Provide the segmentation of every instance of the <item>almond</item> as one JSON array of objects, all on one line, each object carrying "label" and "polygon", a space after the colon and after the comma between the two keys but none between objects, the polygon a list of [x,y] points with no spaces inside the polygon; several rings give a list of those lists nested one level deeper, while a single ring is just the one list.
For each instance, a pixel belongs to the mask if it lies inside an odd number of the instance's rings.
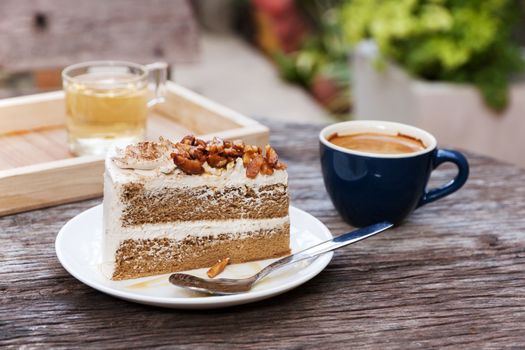
[{"label": "almond", "polygon": [[175,164],[179,168],[185,173],[191,175],[196,175],[204,173],[204,169],[201,162],[200,161],[196,159],[194,160],[172,153],[172,157]]},{"label": "almond", "polygon": [[246,176],[250,178],[256,178],[256,177],[260,171],[264,163],[265,165],[265,160],[263,156],[259,154],[258,154],[253,158],[251,159],[246,168]]},{"label": "almond", "polygon": [[269,164],[273,167],[274,166],[278,163],[278,156],[276,152],[270,145],[266,145],[265,147],[266,159]]},{"label": "almond", "polygon": [[221,168],[227,165],[228,160],[227,158],[216,154],[213,154],[208,156],[207,161],[210,166],[214,168]]},{"label": "almond", "polygon": [[[187,135],[179,143],[169,145],[173,150],[171,156],[174,162],[181,170],[187,174],[202,174],[204,171],[203,165],[206,161],[212,168],[221,168],[241,157],[246,171],[246,176],[250,178],[254,178],[260,173],[267,175],[272,175],[275,170],[286,169],[286,165],[280,162],[277,153],[270,145],[266,145],[264,149],[264,157],[262,148],[255,145],[247,145],[241,140],[228,141],[215,137],[210,141],[206,142],[191,135]],[[129,151],[148,155],[153,158],[157,152],[153,145],[145,143],[136,149],[130,149]]]},{"label": "almond", "polygon": [[230,258],[226,258],[220,260],[207,271],[207,273],[208,277],[213,278],[220,274],[220,273],[224,271],[225,268],[228,264],[230,260]]},{"label": "almond", "polygon": [[274,170],[268,162],[264,162],[262,166],[261,165],[260,173],[264,175],[272,175],[274,172]]}]

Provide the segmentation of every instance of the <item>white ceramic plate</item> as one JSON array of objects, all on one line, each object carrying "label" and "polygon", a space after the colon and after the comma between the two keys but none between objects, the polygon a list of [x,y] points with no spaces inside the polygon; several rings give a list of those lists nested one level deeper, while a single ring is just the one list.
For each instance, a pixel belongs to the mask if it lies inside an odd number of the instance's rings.
[{"label": "white ceramic plate", "polygon": [[[275,272],[259,282],[250,292],[240,294],[223,296],[210,296],[193,292],[171,285],[168,281],[169,274],[122,281],[112,281],[105,275],[101,257],[102,229],[102,206],[98,205],[81,213],[66,223],[58,233],[55,244],[57,256],[63,267],[78,280],[95,289],[119,298],[139,303],[172,308],[200,309],[224,307],[257,301],[283,293],[304,283],[320,273],[332,259],[333,253],[328,253],[310,262],[304,261]],[[333,237],[328,228],[313,216],[294,207],[290,207],[292,253]],[[229,265],[220,276],[226,278],[239,278],[248,277],[275,260],[271,259],[241,264]],[[188,272],[205,278],[206,269],[199,269]]]}]

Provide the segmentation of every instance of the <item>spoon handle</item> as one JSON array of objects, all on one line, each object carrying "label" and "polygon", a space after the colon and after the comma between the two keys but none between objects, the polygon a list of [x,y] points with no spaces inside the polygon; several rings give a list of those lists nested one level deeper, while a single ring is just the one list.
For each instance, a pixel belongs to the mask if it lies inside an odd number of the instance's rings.
[{"label": "spoon handle", "polygon": [[299,261],[312,258],[330,251],[338,249],[347,245],[352,244],[375,235],[392,227],[394,225],[387,221],[378,223],[343,234],[308,248],[301,251],[278,260],[264,268],[259,273],[254,276],[256,281],[264,277],[270,273],[282,267]]}]

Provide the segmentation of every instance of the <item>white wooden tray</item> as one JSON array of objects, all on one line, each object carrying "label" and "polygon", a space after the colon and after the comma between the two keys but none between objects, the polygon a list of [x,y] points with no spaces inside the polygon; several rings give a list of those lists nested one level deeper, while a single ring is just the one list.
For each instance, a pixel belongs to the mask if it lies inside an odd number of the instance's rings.
[{"label": "white wooden tray", "polygon": [[[97,156],[75,157],[69,153],[66,137],[64,95],[62,91],[0,100],[0,216],[27,210],[100,196],[102,192],[104,164],[103,157]],[[161,135],[174,140],[191,133],[206,139],[215,136],[231,139],[242,139],[252,144],[263,145],[267,143],[269,134],[268,128],[251,119],[207,99],[172,82],[167,83],[167,101],[154,107],[151,111],[148,120],[148,139],[157,139]]]}]

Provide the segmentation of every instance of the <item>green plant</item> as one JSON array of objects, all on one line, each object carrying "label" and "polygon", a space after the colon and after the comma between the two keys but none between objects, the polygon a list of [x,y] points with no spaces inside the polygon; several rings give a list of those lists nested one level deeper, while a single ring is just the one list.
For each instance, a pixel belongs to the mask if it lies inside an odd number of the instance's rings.
[{"label": "green plant", "polygon": [[[335,8],[340,4],[340,0],[325,0],[320,2],[316,0],[303,0],[295,2],[307,18],[312,31],[305,37],[299,50],[290,53],[276,52],[272,56],[278,67],[281,75],[286,80],[300,85],[312,92],[320,102],[334,114],[343,116],[347,114],[350,107],[350,70],[347,57],[347,48],[342,39],[341,30]],[[322,82],[326,83],[328,81],[329,88],[325,85],[321,87]],[[329,96],[316,96],[316,93],[323,95]]]},{"label": "green plant", "polygon": [[503,110],[508,102],[508,87],[511,77],[524,68],[524,61],[520,48],[512,39],[511,33],[520,9],[517,1],[511,0],[351,0],[342,6],[339,13],[345,39],[351,46],[363,39],[370,38],[377,43],[382,60],[391,59],[415,76],[432,81],[440,80],[458,83],[472,83],[478,88],[487,104],[497,111]]}]

